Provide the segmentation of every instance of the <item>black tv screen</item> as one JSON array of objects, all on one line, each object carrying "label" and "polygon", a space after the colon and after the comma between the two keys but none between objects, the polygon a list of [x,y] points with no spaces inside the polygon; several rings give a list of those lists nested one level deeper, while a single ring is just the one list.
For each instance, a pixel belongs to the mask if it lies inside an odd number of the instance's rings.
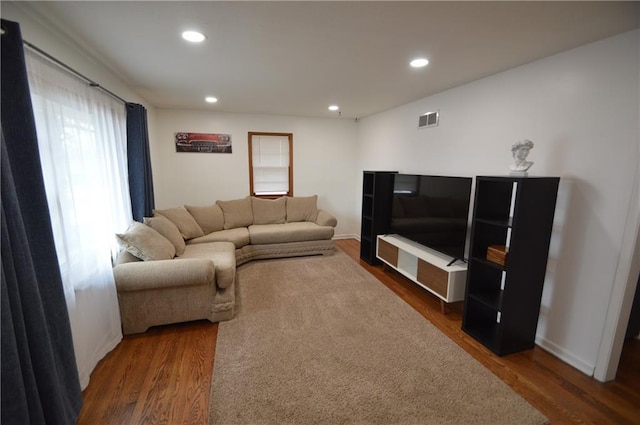
[{"label": "black tv screen", "polygon": [[400,174],[396,174],[394,178],[394,188],[390,229],[390,233],[394,233],[459,260],[464,258],[472,179],[468,177],[454,177]]}]

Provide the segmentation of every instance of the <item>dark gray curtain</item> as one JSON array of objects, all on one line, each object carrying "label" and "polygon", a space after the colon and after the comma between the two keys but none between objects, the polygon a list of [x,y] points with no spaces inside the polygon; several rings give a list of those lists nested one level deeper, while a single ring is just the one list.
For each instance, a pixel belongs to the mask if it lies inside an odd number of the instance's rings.
[{"label": "dark gray curtain", "polygon": [[1,287],[1,421],[2,425],[17,424],[69,425],[76,422],[82,403],[82,397],[74,353],[71,331],[50,221],[41,168],[31,101],[28,85],[20,26],[16,23],[2,20],[1,53],[1,143],[1,258],[2,264]]},{"label": "dark gray curtain", "polygon": [[151,163],[149,148],[149,142],[147,120],[147,111],[142,105],[131,103],[127,103],[127,146],[128,160],[129,186],[132,208],[133,219],[142,223],[144,216],[152,216],[152,212],[154,207],[154,198]]}]

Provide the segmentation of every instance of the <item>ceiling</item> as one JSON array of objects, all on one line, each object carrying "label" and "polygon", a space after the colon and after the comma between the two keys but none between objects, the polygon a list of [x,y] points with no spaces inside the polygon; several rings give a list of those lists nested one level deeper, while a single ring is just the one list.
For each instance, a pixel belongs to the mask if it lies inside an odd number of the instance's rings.
[{"label": "ceiling", "polygon": [[[209,109],[215,111],[318,117],[362,118],[541,58],[638,27],[640,2],[250,2],[185,2],[181,1],[77,2],[30,2],[24,7],[71,39],[110,69],[152,105],[158,108]],[[179,35],[186,29],[196,29],[207,35],[207,41],[196,45],[185,42]],[[420,69],[409,68],[409,60],[420,56],[428,58],[431,64]],[[216,104],[205,104],[204,97],[210,95],[220,99]],[[340,105],[339,113],[327,110],[330,104]]]}]

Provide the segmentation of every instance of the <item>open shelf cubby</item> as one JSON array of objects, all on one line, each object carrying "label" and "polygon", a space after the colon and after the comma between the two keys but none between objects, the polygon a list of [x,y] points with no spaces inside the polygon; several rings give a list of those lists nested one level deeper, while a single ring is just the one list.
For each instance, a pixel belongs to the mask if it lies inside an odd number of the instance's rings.
[{"label": "open shelf cubby", "polygon": [[369,264],[374,265],[380,263],[376,256],[377,235],[387,233],[388,231],[391,213],[391,202],[393,191],[393,176],[398,172],[392,171],[363,171],[363,178],[362,206],[361,219],[361,242],[360,257]]},{"label": "open shelf cubby", "polygon": [[[462,326],[463,330],[499,356],[531,348],[534,344],[547,261],[559,181],[559,177],[497,177],[481,176],[476,178],[475,198],[470,240],[470,248]],[[493,245],[504,246],[507,253],[504,265],[488,259],[487,250]]]}]

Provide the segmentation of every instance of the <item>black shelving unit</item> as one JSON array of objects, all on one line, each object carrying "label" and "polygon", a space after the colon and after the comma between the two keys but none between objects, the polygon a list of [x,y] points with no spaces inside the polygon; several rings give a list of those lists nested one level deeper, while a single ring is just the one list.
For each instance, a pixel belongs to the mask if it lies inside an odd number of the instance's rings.
[{"label": "black shelving unit", "polygon": [[[476,178],[475,198],[470,243],[469,259],[462,326],[463,330],[499,356],[533,348],[535,344],[535,338],[554,216],[559,181],[559,177],[498,177],[480,176]],[[505,265],[487,260],[487,248],[492,245],[505,245],[509,247]]]},{"label": "black shelving unit", "polygon": [[372,265],[381,263],[376,256],[377,235],[387,233],[389,228],[391,212],[394,179],[395,171],[363,171],[363,178],[362,210],[361,221],[361,232],[360,257],[368,263]]}]

